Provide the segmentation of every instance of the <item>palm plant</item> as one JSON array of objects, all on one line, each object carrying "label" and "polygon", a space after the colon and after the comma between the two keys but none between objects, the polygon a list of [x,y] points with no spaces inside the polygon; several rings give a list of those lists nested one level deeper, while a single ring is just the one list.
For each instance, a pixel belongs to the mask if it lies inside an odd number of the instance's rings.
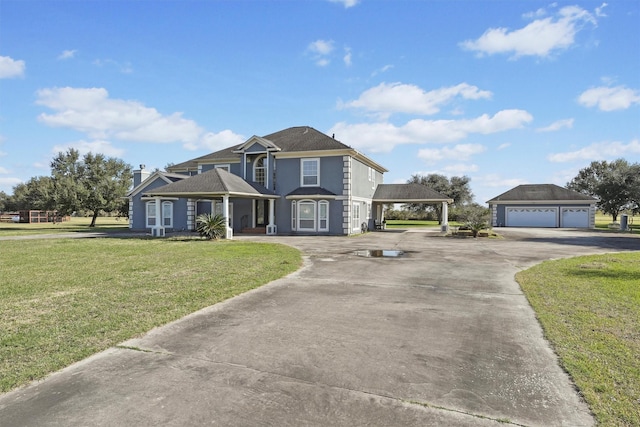
[{"label": "palm plant", "polygon": [[213,214],[208,213],[199,215],[196,219],[197,226],[196,228],[201,237],[211,240],[218,240],[226,235],[227,222],[226,218],[219,214]]}]

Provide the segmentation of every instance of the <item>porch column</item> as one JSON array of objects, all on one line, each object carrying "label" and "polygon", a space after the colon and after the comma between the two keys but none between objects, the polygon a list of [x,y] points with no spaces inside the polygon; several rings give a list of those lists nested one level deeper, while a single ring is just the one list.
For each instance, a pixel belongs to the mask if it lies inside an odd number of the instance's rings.
[{"label": "porch column", "polygon": [[447,231],[449,230],[448,217],[448,202],[444,201],[446,202],[442,202],[442,210],[441,227],[441,231]]},{"label": "porch column", "polygon": [[269,222],[267,226],[266,231],[267,235],[273,235],[277,234],[277,227],[275,223],[275,200],[273,199],[269,199]]},{"label": "porch column", "polygon": [[160,197],[154,197],[155,211],[155,223],[154,227],[152,227],[151,231],[153,237],[165,237],[165,229],[163,225],[162,210],[162,202]]},{"label": "porch column", "polygon": [[232,239],[233,237],[233,232],[232,228],[229,227],[229,196],[227,195],[223,195],[222,200],[223,198],[223,212],[222,214],[225,219],[226,227],[226,234],[225,238],[228,239]]}]

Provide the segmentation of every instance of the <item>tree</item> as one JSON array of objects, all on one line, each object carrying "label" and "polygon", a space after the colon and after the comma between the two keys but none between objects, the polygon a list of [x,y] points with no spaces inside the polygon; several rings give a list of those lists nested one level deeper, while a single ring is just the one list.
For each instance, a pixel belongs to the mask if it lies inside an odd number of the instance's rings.
[{"label": "tree", "polygon": [[28,182],[19,184],[13,187],[13,195],[8,197],[5,203],[5,209],[10,211],[29,210],[53,210],[55,206],[53,195],[53,182],[51,178],[47,176],[33,177]]},{"label": "tree", "polygon": [[[469,186],[470,178],[466,176],[459,177],[455,176],[450,179],[443,175],[437,174],[430,174],[426,176],[415,174],[408,181],[408,183],[416,183],[425,185],[438,192],[454,200],[453,201],[452,207],[460,207],[472,202],[473,198],[473,194]],[[404,206],[415,213],[422,212],[428,209],[435,210],[438,220],[441,220],[441,212],[442,208],[440,204],[434,206],[426,204],[413,203]]]},{"label": "tree", "polygon": [[611,215],[615,223],[620,212],[626,209],[637,211],[640,197],[640,164],[629,164],[625,159],[618,159],[612,162],[602,161],[594,161],[587,167],[580,170],[577,176],[567,183],[566,188],[594,197],[598,200],[597,204],[599,209],[605,213]]},{"label": "tree", "polygon": [[65,215],[81,210],[87,210],[91,212],[92,216],[90,227],[94,227],[100,211],[113,212],[121,208],[122,201],[131,185],[132,179],[132,168],[119,159],[113,158],[107,158],[103,155],[88,153],[81,160],[78,150],[70,149],[65,153],[60,153],[51,163],[56,206],[61,214]]},{"label": "tree", "polygon": [[480,231],[489,227],[490,213],[489,209],[478,204],[474,203],[465,206],[460,209],[459,217],[459,221],[463,222],[465,226],[469,228],[472,231],[473,237],[476,237]]}]

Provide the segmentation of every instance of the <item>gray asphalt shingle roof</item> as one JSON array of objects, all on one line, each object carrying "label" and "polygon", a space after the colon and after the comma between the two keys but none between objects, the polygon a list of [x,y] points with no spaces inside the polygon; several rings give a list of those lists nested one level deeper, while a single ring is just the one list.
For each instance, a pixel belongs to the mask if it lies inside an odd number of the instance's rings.
[{"label": "gray asphalt shingle roof", "polygon": [[[302,126],[285,129],[262,137],[268,140],[278,147],[283,152],[291,152],[321,150],[329,150],[350,149],[350,147],[333,138],[328,136],[309,126]],[[221,159],[240,159],[241,155],[235,151],[245,144],[243,143],[211,153],[172,166],[168,169],[184,169],[188,168],[193,169],[197,168],[198,164]]]},{"label": "gray asphalt shingle roof", "polygon": [[525,184],[516,187],[491,199],[486,203],[497,202],[520,201],[579,201],[583,200],[587,202],[593,202],[597,200],[590,196],[552,184]]},{"label": "gray asphalt shingle roof", "polygon": [[385,201],[392,202],[415,201],[428,202],[452,202],[451,198],[440,193],[424,185],[416,183],[408,183],[406,184],[379,184],[376,189],[373,198],[374,201],[385,202]]},{"label": "gray asphalt shingle roof", "polygon": [[287,194],[287,196],[336,196],[336,194],[328,190],[321,187],[300,187]]},{"label": "gray asphalt shingle roof", "polygon": [[182,197],[190,195],[195,196],[218,196],[226,194],[236,196],[244,196],[258,198],[264,197],[271,198],[278,197],[271,191],[256,183],[250,183],[245,181],[239,176],[232,174],[221,168],[216,168],[203,173],[150,190],[146,194],[152,196],[169,196]]}]

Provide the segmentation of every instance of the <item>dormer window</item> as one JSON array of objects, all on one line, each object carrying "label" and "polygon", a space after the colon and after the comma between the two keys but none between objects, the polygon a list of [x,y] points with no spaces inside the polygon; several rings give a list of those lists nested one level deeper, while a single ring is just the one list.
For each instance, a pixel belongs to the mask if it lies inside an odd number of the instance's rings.
[{"label": "dormer window", "polygon": [[319,162],[320,164],[320,158],[311,158],[309,159],[301,159],[301,186],[319,186],[320,181],[319,177],[320,171]]}]

